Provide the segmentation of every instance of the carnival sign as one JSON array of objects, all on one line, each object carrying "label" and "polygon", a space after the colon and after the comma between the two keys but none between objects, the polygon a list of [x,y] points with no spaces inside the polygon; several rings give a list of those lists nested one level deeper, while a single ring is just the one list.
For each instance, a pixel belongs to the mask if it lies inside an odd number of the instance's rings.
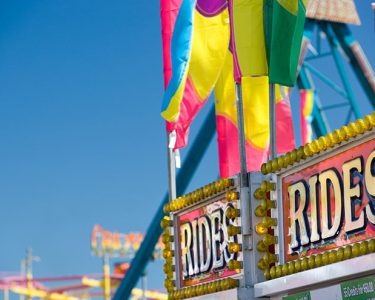
[{"label": "carnival sign", "polygon": [[337,149],[332,156],[326,156],[316,162],[291,173],[281,174],[283,210],[284,214],[283,225],[284,247],[284,258],[285,262],[316,254],[373,238],[375,237],[375,142],[373,138],[359,139],[343,148],[343,150]]},{"label": "carnival sign", "polygon": [[[130,259],[133,257],[139,248],[144,238],[144,234],[140,233],[129,233],[125,234],[117,232],[112,232],[105,230],[99,225],[95,225],[92,232],[91,237],[91,248],[92,252],[95,256],[99,256],[108,255],[112,257],[122,257]],[[164,248],[163,244],[160,238],[154,249],[153,256],[154,259],[162,259],[162,251]]]},{"label": "carnival sign", "polygon": [[228,212],[237,208],[235,203],[228,203],[224,198],[207,205],[181,214],[177,216],[177,223],[179,238],[179,248],[180,280],[182,286],[188,286],[203,282],[214,280],[237,274],[236,270],[232,271],[228,269],[229,260],[237,258],[238,253],[230,253],[229,247],[231,243],[238,243],[238,236],[228,236],[228,226],[238,226],[238,221],[234,218],[228,218]]}]

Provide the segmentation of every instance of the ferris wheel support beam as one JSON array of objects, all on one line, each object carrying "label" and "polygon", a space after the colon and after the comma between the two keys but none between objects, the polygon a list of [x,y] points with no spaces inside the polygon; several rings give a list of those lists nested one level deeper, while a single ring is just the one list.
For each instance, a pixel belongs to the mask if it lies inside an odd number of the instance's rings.
[{"label": "ferris wheel support beam", "polygon": [[336,36],[339,43],[349,60],[353,70],[357,77],[369,100],[372,105],[373,109],[375,109],[375,78],[374,71],[371,66],[359,43],[355,39],[352,34],[348,25],[340,23],[331,23],[332,29]]},{"label": "ferris wheel support beam", "polygon": [[[132,290],[137,283],[152,255],[155,246],[162,232],[160,225],[160,223],[165,214],[162,207],[167,203],[169,198],[167,193],[164,197],[154,216],[148,229],[147,229],[145,237],[140,247],[132,261],[130,267],[112,299],[117,300],[129,299]],[[183,164],[176,178],[177,196],[183,194],[186,190],[199,164],[215,133],[215,110],[213,104],[208,114],[197,136],[191,146],[185,160],[187,163]]]},{"label": "ferris wheel support beam", "polygon": [[[317,96],[314,102],[313,115],[312,127],[317,137],[322,136],[327,134],[330,130],[329,126],[324,114],[320,100]],[[310,89],[315,90],[314,82],[310,74],[308,69],[303,65],[300,70],[297,82],[299,89],[303,89],[310,90]]]},{"label": "ferris wheel support beam", "polygon": [[335,35],[332,30],[331,23],[323,22],[318,23],[322,31],[326,34],[328,42],[330,46],[332,55],[334,59],[337,69],[347,96],[347,100],[350,102],[355,118],[357,119],[361,118],[361,114],[354,95],[353,90],[344,66],[341,55],[339,51],[339,44],[337,40]]}]

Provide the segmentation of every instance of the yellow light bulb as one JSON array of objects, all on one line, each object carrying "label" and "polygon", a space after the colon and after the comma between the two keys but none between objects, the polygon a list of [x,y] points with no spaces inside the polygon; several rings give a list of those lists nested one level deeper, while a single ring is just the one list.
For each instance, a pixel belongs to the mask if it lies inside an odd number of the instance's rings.
[{"label": "yellow light bulb", "polygon": [[235,208],[229,207],[226,212],[226,215],[228,219],[233,219],[240,216],[240,210]]},{"label": "yellow light bulb", "polygon": [[295,271],[294,262],[290,262],[286,265],[288,266],[288,274],[290,275],[295,273]]},{"label": "yellow light bulb", "polygon": [[315,266],[318,267],[322,266],[322,254],[317,254],[315,257]]},{"label": "yellow light bulb", "polygon": [[277,158],[277,161],[278,169],[280,169],[284,167],[284,161],[283,156],[282,158],[281,156]]},{"label": "yellow light bulb", "polygon": [[330,253],[327,252],[323,253],[322,258],[322,265],[326,265],[329,264],[329,254]]},{"label": "yellow light bulb", "polygon": [[361,244],[357,243],[353,245],[352,248],[352,257],[356,257],[360,255],[360,245]]},{"label": "yellow light bulb", "polygon": [[171,227],[172,226],[172,222],[169,217],[165,216],[162,220],[160,224],[161,226],[161,228],[166,229],[167,227]]},{"label": "yellow light bulb", "polygon": [[315,256],[311,255],[308,259],[308,265],[309,269],[315,268]]},{"label": "yellow light bulb", "polygon": [[232,225],[229,225],[227,229],[228,229],[228,234],[229,236],[233,236],[237,235],[241,233],[241,227]]},{"label": "yellow light bulb", "polygon": [[337,130],[334,130],[333,135],[335,142],[335,144],[339,143],[344,140],[344,137],[339,129],[335,129]]},{"label": "yellow light bulb", "polygon": [[228,269],[231,270],[241,269],[242,267],[242,262],[241,262],[233,259],[229,261],[228,264]]},{"label": "yellow light bulb", "polygon": [[271,279],[277,278],[276,277],[276,267],[274,266],[273,265],[270,269],[270,275]]},{"label": "yellow light bulb", "polygon": [[266,168],[267,174],[271,173],[272,171],[272,161],[268,161],[266,164]]},{"label": "yellow light bulb", "polygon": [[271,279],[270,270],[271,269],[266,269],[264,273],[264,276],[266,280],[270,280]]},{"label": "yellow light bulb", "polygon": [[367,124],[363,121],[365,120],[359,119],[356,122],[357,132],[361,134],[366,130],[367,126]]},{"label": "yellow light bulb", "polygon": [[261,166],[261,172],[264,176],[265,175],[268,173],[267,170],[266,163],[263,163]]},{"label": "yellow light bulb", "polygon": [[335,263],[337,260],[337,252],[334,250],[333,250],[329,252],[329,263]]},{"label": "yellow light bulb", "polygon": [[241,244],[236,243],[232,242],[231,241],[228,245],[228,249],[230,253],[237,253],[241,251],[242,249],[242,248]]},{"label": "yellow light bulb", "polygon": [[287,276],[288,274],[288,266],[289,265],[286,264],[282,265],[282,274],[283,276]]},{"label": "yellow light bulb", "polygon": [[264,242],[263,240],[259,241],[258,240],[257,246],[257,250],[260,252],[264,252],[268,251],[268,247]]},{"label": "yellow light bulb", "polygon": [[284,166],[286,167],[291,164],[293,163],[292,158],[292,154],[291,152],[287,152],[284,156]]},{"label": "yellow light bulb", "polygon": [[328,141],[327,141],[328,139],[326,137],[322,136],[318,139],[319,146],[321,150],[326,150],[328,146]]},{"label": "yellow light bulb", "polygon": [[313,153],[311,149],[311,145],[310,144],[306,144],[304,147],[304,152],[306,156],[307,157],[311,156]]},{"label": "yellow light bulb", "polygon": [[277,226],[277,220],[276,218],[272,218],[267,216],[265,217],[263,217],[262,223],[263,223],[267,226],[265,227],[271,228],[269,227]]},{"label": "yellow light bulb", "polygon": [[239,199],[239,193],[234,191],[227,191],[226,194],[226,200],[229,201],[234,201]]},{"label": "yellow light bulb", "polygon": [[294,148],[291,152],[291,162],[293,163],[297,161],[297,150],[295,149]]},{"label": "yellow light bulb", "polygon": [[282,266],[280,265],[276,267],[276,273],[275,271],[276,277],[277,278],[278,278],[282,276]]},{"label": "yellow light bulb", "polygon": [[269,266],[269,264],[263,259],[261,259],[259,260],[257,265],[260,270],[266,270]]},{"label": "yellow light bulb", "polygon": [[349,245],[345,247],[344,252],[344,258],[347,259],[351,258],[352,256],[352,249],[351,245]]},{"label": "yellow light bulb", "polygon": [[261,205],[259,205],[255,210],[255,215],[258,217],[262,217],[266,216],[267,212],[266,208],[265,210],[264,207]]},{"label": "yellow light bulb", "polygon": [[262,259],[269,265],[275,263],[277,260],[277,258],[275,254],[270,253],[266,253],[263,257]]},{"label": "yellow light bulb", "polygon": [[271,162],[272,170],[272,172],[276,172],[279,168],[278,164],[277,159],[273,159]]},{"label": "yellow light bulb", "polygon": [[371,253],[375,252],[375,239],[371,239],[370,241],[369,239],[368,246],[368,253]]},{"label": "yellow light bulb", "polygon": [[294,263],[294,266],[295,272],[300,272],[301,270],[301,262],[300,260],[296,260]]},{"label": "yellow light bulb", "polygon": [[360,255],[364,255],[367,254],[368,250],[368,242],[366,241],[364,241],[360,243]]},{"label": "yellow light bulb", "polygon": [[349,130],[347,126],[344,126],[340,128],[340,132],[343,137],[344,140],[348,140],[350,138],[350,134]]},{"label": "yellow light bulb", "polygon": [[300,160],[305,158],[306,156],[304,152],[304,147],[302,146],[300,146],[297,151],[297,159]]},{"label": "yellow light bulb", "polygon": [[365,128],[368,128],[365,130],[369,130],[373,128],[374,124],[372,123],[372,119],[370,115],[366,115],[363,119],[364,120]]},{"label": "yellow light bulb", "polygon": [[264,244],[268,246],[272,245],[277,243],[277,237],[274,236],[269,234],[266,234],[263,239]]},{"label": "yellow light bulb", "polygon": [[266,234],[268,231],[268,227],[264,226],[266,225],[262,223],[260,223],[256,225],[256,232],[260,235]]},{"label": "yellow light bulb", "polygon": [[173,252],[172,250],[164,249],[163,252],[163,256],[165,259],[172,258],[173,256]]},{"label": "yellow light bulb", "polygon": [[308,270],[309,266],[308,263],[308,259],[309,258],[305,257],[301,260],[301,270],[303,271]]},{"label": "yellow light bulb", "polygon": [[340,261],[344,260],[344,250],[343,248],[339,248],[337,251],[337,261]]},{"label": "yellow light bulb", "polygon": [[284,161],[284,165],[285,169],[287,167],[291,164],[291,159],[290,155],[284,155],[280,157],[284,158],[283,159]]},{"label": "yellow light bulb", "polygon": [[319,144],[317,140],[313,140],[311,144],[313,151],[314,154],[320,152]]},{"label": "yellow light bulb", "polygon": [[168,203],[164,205],[163,208],[164,213],[169,213],[170,211],[170,204]]},{"label": "yellow light bulb", "polygon": [[254,193],[254,197],[258,200],[262,200],[265,199],[266,195],[266,192],[261,188],[257,188]]}]

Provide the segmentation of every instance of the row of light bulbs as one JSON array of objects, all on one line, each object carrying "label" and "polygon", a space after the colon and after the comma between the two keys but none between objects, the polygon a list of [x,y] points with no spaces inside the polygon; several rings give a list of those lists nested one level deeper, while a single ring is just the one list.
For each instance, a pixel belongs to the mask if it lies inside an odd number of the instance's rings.
[{"label": "row of light bulbs", "polygon": [[226,279],[219,280],[190,287],[188,287],[178,290],[172,292],[168,294],[168,299],[172,300],[176,300],[189,298],[213,293],[235,288],[239,286],[239,280],[232,278],[224,278]]},{"label": "row of light bulbs", "polygon": [[277,219],[269,217],[269,213],[271,209],[276,208],[276,201],[270,199],[270,192],[276,189],[275,183],[268,181],[263,181],[260,187],[255,190],[254,196],[260,203],[256,208],[254,212],[256,217],[262,218],[261,222],[257,224],[255,229],[257,234],[262,236],[262,239],[258,241],[256,248],[259,252],[264,253],[263,257],[258,261],[258,268],[264,271],[270,268],[270,264],[271,266],[277,262],[277,256],[269,251],[269,247],[277,243],[277,237],[271,234],[269,229],[272,227],[277,226]]},{"label": "row of light bulbs", "polygon": [[164,213],[171,213],[191,206],[210,197],[222,192],[234,186],[234,179],[230,178],[222,178],[190,193],[183,196],[179,197],[164,205]]},{"label": "row of light bulbs", "polygon": [[[165,246],[163,251],[163,255],[165,262],[163,269],[166,277],[164,283],[164,285],[168,292],[168,299],[183,299],[217,292],[234,288],[239,286],[238,279],[228,278],[185,288],[179,289],[175,289],[175,277],[174,252],[172,248],[174,240],[172,233],[173,222],[169,216],[165,216],[159,225],[164,229],[162,240]],[[226,191],[225,198],[228,202],[234,202],[239,200],[240,196],[238,192],[231,189],[235,184],[234,179],[228,178],[224,178],[207,185],[188,194],[178,198],[168,203],[164,207],[164,213],[170,213],[188,207],[217,194]],[[240,217],[240,210],[236,208],[228,208],[226,213],[228,218],[232,219]],[[233,236],[241,234],[241,226],[228,225],[228,235]],[[237,253],[242,250],[242,246],[237,243],[230,243],[228,248],[231,253]]]},{"label": "row of light bulbs", "polygon": [[163,268],[166,277],[164,283],[164,285],[168,292],[169,293],[173,292],[175,287],[175,282],[174,275],[175,271],[174,258],[174,252],[172,246],[174,241],[174,237],[172,234],[172,229],[173,223],[171,219],[166,215],[161,221],[160,225],[164,231],[162,235],[162,240],[164,244],[163,256],[165,261]]},{"label": "row of light bulbs", "polygon": [[375,252],[375,239],[370,239],[372,240],[364,241],[351,245],[341,247],[336,250],[327,251],[321,254],[313,255],[298,260],[292,261],[283,265],[273,266],[270,268],[266,269],[264,275],[267,280],[277,278],[288,275],[330,264],[349,259],[354,258],[363,255],[373,253]]},{"label": "row of light bulbs", "polygon": [[276,172],[291,165],[320,152],[334,147],[339,144],[367,131],[370,131],[375,125],[375,112],[370,115],[366,115],[363,119],[359,119],[355,122],[352,122],[345,126],[315,140],[290,152],[288,152],[284,155],[278,157],[265,163],[261,167],[261,171],[264,175]]}]

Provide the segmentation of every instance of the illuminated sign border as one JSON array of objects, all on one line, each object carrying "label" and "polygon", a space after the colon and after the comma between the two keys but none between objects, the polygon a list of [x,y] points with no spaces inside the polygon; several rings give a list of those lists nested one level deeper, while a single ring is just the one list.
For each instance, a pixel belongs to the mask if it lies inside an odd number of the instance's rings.
[{"label": "illuminated sign border", "polygon": [[[292,260],[288,262],[285,259],[285,255],[284,250],[285,246],[284,235],[284,217],[288,218],[289,214],[288,212],[284,215],[282,210],[278,208],[277,218],[279,224],[283,224],[283,226],[278,226],[279,245],[276,254],[278,254],[280,259],[277,265],[272,267],[265,274],[267,273],[266,279],[272,279],[292,274],[343,260],[366,254],[375,252],[375,238],[344,247],[339,247],[338,250],[328,250],[320,252],[318,255],[312,255],[303,258]],[[361,145],[374,139],[375,135],[375,130],[371,127],[366,132],[351,139],[334,146],[335,148],[322,151],[317,155],[307,158],[304,161],[292,166],[288,165],[287,168],[280,170],[276,172],[278,183],[278,192],[279,197],[282,197],[282,179],[299,171],[341,154],[346,151]]]}]

